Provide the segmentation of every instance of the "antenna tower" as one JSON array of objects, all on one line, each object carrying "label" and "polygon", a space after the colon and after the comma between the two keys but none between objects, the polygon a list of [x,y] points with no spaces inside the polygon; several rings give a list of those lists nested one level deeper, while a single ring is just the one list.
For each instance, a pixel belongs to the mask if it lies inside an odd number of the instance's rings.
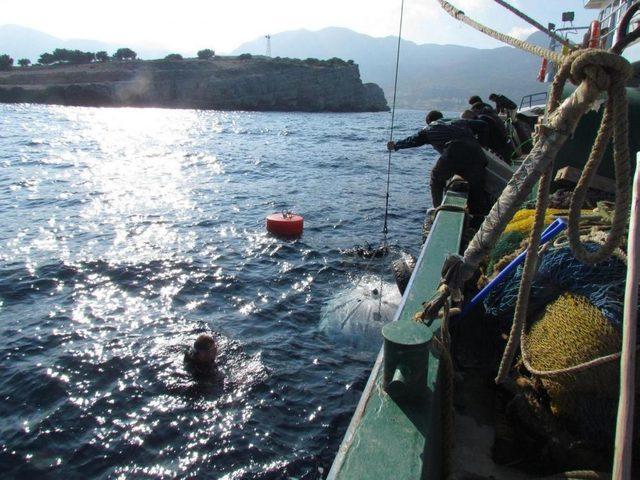
[{"label": "antenna tower", "polygon": [[265,34],[266,44],[266,56],[271,57],[271,36],[272,35],[268,34],[266,36]]}]

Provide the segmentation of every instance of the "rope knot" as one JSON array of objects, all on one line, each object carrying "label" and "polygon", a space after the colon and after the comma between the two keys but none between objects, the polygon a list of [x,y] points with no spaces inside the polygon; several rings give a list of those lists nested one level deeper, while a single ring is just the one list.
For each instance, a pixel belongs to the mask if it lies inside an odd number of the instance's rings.
[{"label": "rope knot", "polygon": [[466,281],[473,275],[475,269],[465,263],[463,257],[457,254],[450,254],[445,261],[441,273],[441,279],[437,293],[434,296],[430,301],[423,304],[424,309],[415,316],[416,320],[421,321],[432,320],[438,317],[439,312],[450,297],[453,302],[460,302],[463,298],[462,290]]},{"label": "rope knot", "polygon": [[632,73],[632,68],[629,62],[619,55],[600,49],[583,49],[572,53],[566,57],[565,62],[571,64],[570,73],[570,79],[573,84],[578,85],[588,77],[598,89],[602,91],[606,91],[610,89],[611,85],[615,83],[625,83]]}]

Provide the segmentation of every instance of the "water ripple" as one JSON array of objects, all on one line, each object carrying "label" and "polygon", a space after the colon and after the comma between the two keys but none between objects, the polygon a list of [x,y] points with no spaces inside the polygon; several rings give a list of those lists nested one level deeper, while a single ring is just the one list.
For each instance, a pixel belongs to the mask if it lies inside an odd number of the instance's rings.
[{"label": "water ripple", "polygon": [[[0,362],[0,469],[7,478],[213,478],[240,479],[321,478],[326,474],[367,377],[379,339],[359,350],[326,334],[319,326],[323,306],[337,293],[367,274],[388,277],[388,259],[370,261],[342,256],[339,250],[380,239],[387,159],[384,144],[388,114],[299,114],[145,109],[104,109],[0,104],[0,221]],[[416,149],[394,156],[391,197],[390,242],[415,253],[420,241],[420,227],[427,204],[427,172],[433,157],[429,151]],[[197,379],[185,368],[183,353],[201,332],[212,332],[219,344],[219,372],[213,378]],[[305,214],[305,235],[299,240],[280,240],[264,232],[264,215],[289,208]],[[400,136],[421,125],[422,112],[399,111]]]}]

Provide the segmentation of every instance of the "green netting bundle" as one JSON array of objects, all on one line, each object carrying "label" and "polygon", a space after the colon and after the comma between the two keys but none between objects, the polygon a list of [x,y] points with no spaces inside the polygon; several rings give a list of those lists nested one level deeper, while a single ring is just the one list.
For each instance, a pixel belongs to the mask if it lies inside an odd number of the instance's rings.
[{"label": "green netting bundle", "polygon": [[[621,347],[621,337],[619,332],[608,320],[603,313],[584,296],[569,293],[565,293],[550,303],[530,322],[523,339],[522,349],[532,368],[541,371],[557,370],[575,366],[606,355],[619,352]],[[569,422],[573,429],[595,447],[608,448],[612,443],[618,394],[619,362],[615,360],[577,373],[565,373],[539,377],[551,400],[551,410],[557,416]]]},{"label": "green netting bundle", "polygon": [[526,236],[522,232],[516,231],[512,231],[502,235],[494,247],[489,257],[489,260],[487,268],[487,275],[491,275],[494,271],[498,271],[505,266],[504,264],[509,262],[501,261],[504,259],[509,259],[517,250],[518,254],[522,250],[521,245]]}]

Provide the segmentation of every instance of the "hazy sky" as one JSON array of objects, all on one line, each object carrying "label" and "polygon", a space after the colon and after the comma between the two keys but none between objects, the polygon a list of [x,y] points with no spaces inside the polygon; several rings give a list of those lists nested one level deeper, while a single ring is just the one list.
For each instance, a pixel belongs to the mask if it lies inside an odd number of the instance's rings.
[{"label": "hazy sky", "polygon": [[[208,0],[155,1],[145,0],[111,0],[107,2],[80,0],[0,0],[0,24],[11,23],[31,27],[62,38],[88,38],[123,44],[154,44],[178,52],[190,54],[201,48],[210,47],[221,53],[230,51],[244,42],[265,34],[297,29],[317,30],[329,26],[341,26],[374,36],[397,35],[400,0]],[[435,0],[405,0],[405,9],[403,37],[419,43],[449,43],[483,47],[495,47],[497,43],[461,24],[445,14]],[[532,31],[528,25],[496,4],[493,0],[452,0],[452,3],[477,19],[499,30],[523,37]],[[551,21],[561,25],[561,11],[572,10],[576,12],[576,24],[583,24],[593,19],[598,11],[582,9],[583,0],[512,0],[511,2],[545,25]]]}]

